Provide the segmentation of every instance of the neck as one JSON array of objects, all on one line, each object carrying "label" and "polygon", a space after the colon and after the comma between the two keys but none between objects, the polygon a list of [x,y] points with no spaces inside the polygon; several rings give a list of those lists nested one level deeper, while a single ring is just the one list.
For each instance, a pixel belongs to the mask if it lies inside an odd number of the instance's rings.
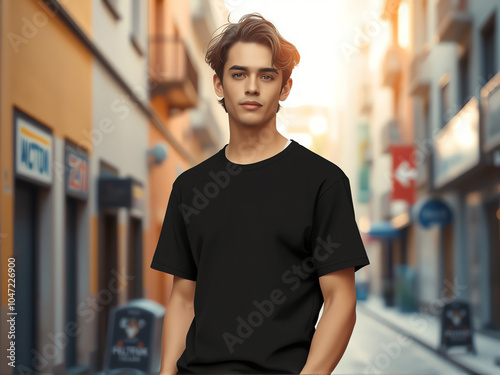
[{"label": "neck", "polygon": [[282,151],[287,143],[288,139],[280,134],[276,128],[276,115],[268,122],[262,125],[248,125],[236,124],[229,115],[230,135],[230,139],[226,148],[226,157],[234,163],[243,164],[248,164],[260,161],[268,158]]}]

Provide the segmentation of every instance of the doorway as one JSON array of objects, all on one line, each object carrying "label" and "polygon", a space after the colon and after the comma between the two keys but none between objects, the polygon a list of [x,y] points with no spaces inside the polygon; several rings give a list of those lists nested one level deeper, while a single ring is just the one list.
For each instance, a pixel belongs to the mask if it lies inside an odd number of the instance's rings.
[{"label": "doorway", "polygon": [[16,295],[23,297],[16,299],[16,310],[18,314],[15,316],[16,322],[16,347],[23,350],[16,350],[16,367],[12,370],[17,374],[29,371],[36,372],[32,351],[40,352],[37,348],[37,335],[38,329],[37,314],[39,303],[37,296],[38,264],[37,237],[38,215],[38,187],[25,181],[16,179],[15,186],[14,221],[14,256],[16,264]]},{"label": "doorway", "polygon": [[491,329],[499,331],[500,329],[500,272],[498,272],[498,266],[500,263],[500,200],[496,199],[486,205],[486,211],[488,226],[489,248],[489,252],[490,256],[489,260],[490,290],[490,319],[489,326]]}]

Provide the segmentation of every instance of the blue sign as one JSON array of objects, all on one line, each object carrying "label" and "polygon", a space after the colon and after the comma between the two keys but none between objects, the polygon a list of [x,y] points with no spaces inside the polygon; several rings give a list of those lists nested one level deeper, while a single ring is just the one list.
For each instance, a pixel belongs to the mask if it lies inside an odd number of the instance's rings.
[{"label": "blue sign", "polygon": [[428,228],[435,224],[442,227],[452,222],[452,213],[447,203],[441,200],[442,199],[433,198],[431,199],[426,199],[416,204],[414,208],[416,211],[417,220],[424,228]]},{"label": "blue sign", "polygon": [[16,174],[33,181],[48,185],[52,183],[53,136],[50,132],[37,125],[25,116],[15,113],[15,125],[16,129],[15,166]]}]

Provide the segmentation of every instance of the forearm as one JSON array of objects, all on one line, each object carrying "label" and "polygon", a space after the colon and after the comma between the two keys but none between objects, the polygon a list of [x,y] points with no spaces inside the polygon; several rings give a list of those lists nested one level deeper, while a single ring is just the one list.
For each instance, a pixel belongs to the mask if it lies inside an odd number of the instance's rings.
[{"label": "forearm", "polygon": [[309,354],[305,365],[301,372],[302,375],[309,374],[331,374],[334,369],[342,357],[346,349],[356,321],[356,317],[355,302],[347,305],[343,298],[336,298],[329,304],[324,306],[322,317],[318,323],[315,333],[312,340]]},{"label": "forearm", "polygon": [[194,317],[194,309],[192,304],[187,303],[174,293],[172,295],[167,306],[163,324],[162,339],[162,357],[160,375],[169,375],[176,374],[178,370],[176,364],[185,349],[186,336],[190,326]]}]

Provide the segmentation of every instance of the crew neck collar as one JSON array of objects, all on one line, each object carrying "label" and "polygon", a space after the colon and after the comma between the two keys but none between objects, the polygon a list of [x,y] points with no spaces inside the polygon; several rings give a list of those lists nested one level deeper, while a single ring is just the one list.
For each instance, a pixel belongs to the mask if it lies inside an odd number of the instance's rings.
[{"label": "crew neck collar", "polygon": [[298,144],[294,139],[290,139],[290,144],[282,150],[276,154],[266,159],[257,162],[246,164],[240,164],[231,162],[226,156],[225,152],[228,144],[224,145],[224,146],[217,154],[220,161],[225,165],[229,165],[233,167],[241,168],[243,170],[247,170],[256,169],[265,166],[274,162],[282,158],[290,153]]}]

